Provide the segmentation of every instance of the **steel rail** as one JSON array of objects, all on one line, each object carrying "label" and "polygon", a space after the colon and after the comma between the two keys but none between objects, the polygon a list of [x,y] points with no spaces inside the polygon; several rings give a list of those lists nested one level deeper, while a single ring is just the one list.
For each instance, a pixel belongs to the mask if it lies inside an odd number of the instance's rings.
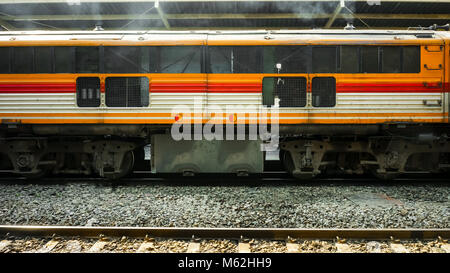
[{"label": "steel rail", "polygon": [[25,236],[45,237],[54,236],[66,236],[97,237],[101,235],[112,237],[143,237],[148,236],[152,237],[186,239],[196,238],[207,239],[212,238],[233,239],[250,238],[259,239],[286,240],[287,238],[332,240],[337,237],[349,239],[382,240],[393,238],[398,239],[436,239],[440,237],[444,239],[450,239],[450,229],[313,229],[291,228],[195,228],[173,227],[95,227],[73,226],[32,226],[0,225],[0,235]]}]

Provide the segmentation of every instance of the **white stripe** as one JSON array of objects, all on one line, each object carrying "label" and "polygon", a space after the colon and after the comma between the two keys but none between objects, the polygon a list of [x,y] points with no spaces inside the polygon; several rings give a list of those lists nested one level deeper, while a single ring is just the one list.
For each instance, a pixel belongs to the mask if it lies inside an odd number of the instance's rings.
[{"label": "white stripe", "polygon": [[[306,116],[302,117],[280,117],[279,120],[294,120],[298,119],[317,120],[342,120],[355,119],[359,120],[372,119],[385,119],[398,120],[429,119],[441,119],[444,117],[438,116],[431,117],[427,116],[418,116],[410,117],[412,116],[396,117],[334,117],[309,117]],[[48,117],[44,116],[30,117],[0,117],[0,118],[9,119],[21,119],[25,120],[32,119],[46,119],[50,120],[57,119],[66,119],[70,120],[77,119],[93,120],[97,119],[110,120],[120,119],[125,120],[132,119],[136,120],[159,119],[173,120],[175,117]],[[237,120],[259,120],[272,119],[270,118],[244,117],[240,118],[239,115]],[[201,120],[201,117],[191,117],[190,120]],[[225,117],[221,120],[226,120],[229,118]],[[180,121],[187,120],[187,118],[184,118]],[[220,120],[218,117],[214,119]],[[213,118],[208,120],[214,120]],[[205,117],[204,119],[209,119]]]}]

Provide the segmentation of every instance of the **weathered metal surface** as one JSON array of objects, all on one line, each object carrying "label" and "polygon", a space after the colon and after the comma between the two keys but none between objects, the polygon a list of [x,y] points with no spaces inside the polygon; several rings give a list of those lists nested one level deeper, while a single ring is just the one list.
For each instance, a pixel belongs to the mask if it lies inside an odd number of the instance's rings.
[{"label": "weathered metal surface", "polygon": [[152,143],[153,151],[152,171],[156,173],[197,173],[201,172],[206,173],[237,173],[241,172],[254,173],[263,173],[264,158],[261,149],[261,140],[251,141],[247,140],[243,141],[217,141],[219,140],[207,141],[184,140],[176,141],[169,135],[154,135]]}]

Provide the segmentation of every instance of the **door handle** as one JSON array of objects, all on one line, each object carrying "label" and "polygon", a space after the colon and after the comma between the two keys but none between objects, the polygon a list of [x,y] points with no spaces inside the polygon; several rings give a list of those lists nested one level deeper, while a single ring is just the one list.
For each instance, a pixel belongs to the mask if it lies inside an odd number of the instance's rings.
[{"label": "door handle", "polygon": [[438,106],[442,106],[442,101],[440,100],[423,100],[423,105],[426,106],[433,107],[434,105],[434,107]]},{"label": "door handle", "polygon": [[[443,47],[441,46],[437,47],[440,49],[438,50],[433,50],[431,49],[427,46],[425,46],[425,50],[427,50],[429,52],[441,52]],[[436,47],[435,45],[434,49]]]},{"label": "door handle", "polygon": [[429,65],[425,64],[424,63],[424,67],[428,70],[441,70],[442,68],[442,64],[439,64],[438,68],[432,68],[427,66]]}]

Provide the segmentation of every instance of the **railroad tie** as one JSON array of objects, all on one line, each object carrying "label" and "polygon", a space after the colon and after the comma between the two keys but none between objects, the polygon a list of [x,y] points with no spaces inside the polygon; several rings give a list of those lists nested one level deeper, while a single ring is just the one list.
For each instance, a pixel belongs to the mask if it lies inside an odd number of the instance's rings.
[{"label": "railroad tie", "polygon": [[299,244],[295,243],[286,243],[287,253],[298,253],[300,252],[299,248]]},{"label": "railroad tie", "polygon": [[39,253],[47,253],[52,251],[56,246],[59,242],[59,241],[53,239],[49,241],[48,241],[44,246],[35,252]]},{"label": "railroad tie", "polygon": [[351,253],[353,252],[349,245],[345,243],[341,243],[337,242],[336,244],[335,242],[336,249],[337,247],[337,252],[342,253]]},{"label": "railroad tie", "polygon": [[82,247],[79,241],[77,240],[70,240],[66,242],[65,247],[66,250],[73,253],[78,253],[82,251]]},{"label": "railroad tie", "polygon": [[11,245],[11,241],[7,240],[4,240],[0,241],[0,253],[5,251],[8,246]]},{"label": "railroad tie", "polygon": [[144,241],[140,246],[137,251],[137,253],[141,253],[150,252],[155,249],[155,244],[154,246],[155,240],[155,239],[147,235],[145,235]]},{"label": "railroad tie", "polygon": [[409,253],[409,251],[407,250],[405,246],[399,243],[391,243],[390,246],[391,250],[395,253]]},{"label": "railroad tie", "polygon": [[444,243],[441,245],[441,249],[443,249],[446,253],[450,253],[450,244],[448,243]]},{"label": "railroad tie", "polygon": [[155,246],[154,248],[154,243],[153,241],[149,241],[147,242],[143,242],[140,246],[137,251],[137,253],[142,253],[149,252],[153,250],[154,250]]},{"label": "railroad tie", "polygon": [[190,242],[188,246],[187,253],[199,253],[200,251],[200,243],[198,242],[193,242],[195,241],[191,242]]},{"label": "railroad tie", "polygon": [[246,242],[239,242],[238,245],[238,252],[241,253],[251,253],[250,246],[250,244]]},{"label": "railroad tie", "polygon": [[100,240],[96,242],[88,251],[90,253],[96,253],[101,252],[103,248],[107,245],[108,242],[107,242],[103,240]]},{"label": "railroad tie", "polygon": [[381,246],[381,244],[379,242],[375,241],[371,241],[367,243],[366,244],[366,248],[369,253],[382,253]]}]

